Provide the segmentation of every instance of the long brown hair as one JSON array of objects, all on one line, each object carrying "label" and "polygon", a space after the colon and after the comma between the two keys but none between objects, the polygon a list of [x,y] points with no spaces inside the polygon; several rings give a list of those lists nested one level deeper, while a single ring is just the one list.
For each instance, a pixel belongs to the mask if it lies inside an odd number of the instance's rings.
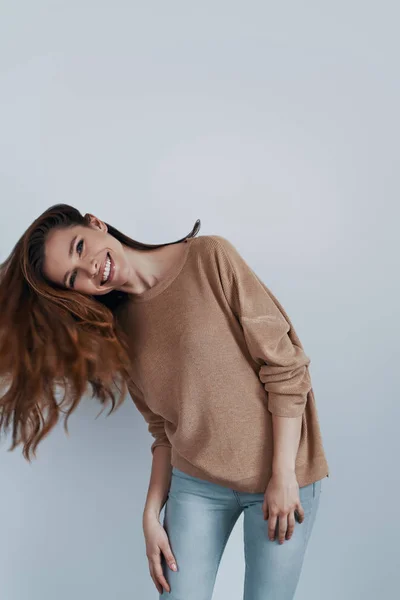
[{"label": "long brown hair", "polygon": [[[88,219],[75,208],[67,204],[56,204],[44,211],[28,228],[18,241],[9,256],[0,266],[0,433],[12,430],[12,444],[8,451],[14,450],[18,445],[23,444],[23,457],[30,462],[32,454],[36,458],[36,447],[57,423],[61,414],[65,414],[64,429],[68,435],[68,419],[87,390],[88,383],[92,386],[92,397],[96,396],[103,405],[111,399],[111,409],[107,416],[122,403],[126,395],[129,364],[125,334],[119,328],[115,313],[128,296],[126,292],[114,290],[104,295],[89,296],[54,284],[44,276],[43,269],[45,241],[50,230],[54,228],[66,228],[78,225],[89,226]],[[107,223],[108,233],[127,246],[141,250],[154,249],[181,242],[196,235],[201,227],[199,218],[190,233],[177,241],[160,244],[146,244],[134,240]],[[65,389],[63,397],[57,404],[57,386]],[[118,390],[119,398],[114,394]]]}]

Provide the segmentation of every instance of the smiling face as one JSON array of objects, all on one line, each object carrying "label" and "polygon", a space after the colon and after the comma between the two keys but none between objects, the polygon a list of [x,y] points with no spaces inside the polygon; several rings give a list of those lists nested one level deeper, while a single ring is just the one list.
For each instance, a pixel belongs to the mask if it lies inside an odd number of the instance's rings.
[{"label": "smiling face", "polygon": [[[49,280],[63,287],[75,290],[87,295],[100,295],[108,293],[113,290],[119,290],[127,281],[130,269],[123,246],[120,242],[108,233],[106,224],[90,214],[90,222],[88,226],[79,225],[70,227],[50,230],[45,243],[43,273]],[[111,269],[106,268],[106,274],[109,274],[107,281],[103,283],[103,274],[109,258],[111,258]]]}]

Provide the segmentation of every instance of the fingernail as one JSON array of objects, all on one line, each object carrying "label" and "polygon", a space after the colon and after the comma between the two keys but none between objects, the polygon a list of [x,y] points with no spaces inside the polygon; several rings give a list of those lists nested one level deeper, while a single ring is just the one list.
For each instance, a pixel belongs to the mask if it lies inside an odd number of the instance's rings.
[{"label": "fingernail", "polygon": [[175,563],[171,563],[171,565],[170,565],[173,570],[176,571],[177,568]]}]

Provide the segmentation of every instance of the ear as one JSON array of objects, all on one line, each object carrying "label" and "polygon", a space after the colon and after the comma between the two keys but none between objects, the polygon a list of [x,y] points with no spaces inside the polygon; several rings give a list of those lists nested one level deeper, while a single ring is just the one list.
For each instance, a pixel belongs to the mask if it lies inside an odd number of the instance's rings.
[{"label": "ear", "polygon": [[107,232],[107,225],[102,221],[92,214],[90,213],[86,213],[84,218],[85,218],[88,223],[88,225],[99,229],[104,232]]}]

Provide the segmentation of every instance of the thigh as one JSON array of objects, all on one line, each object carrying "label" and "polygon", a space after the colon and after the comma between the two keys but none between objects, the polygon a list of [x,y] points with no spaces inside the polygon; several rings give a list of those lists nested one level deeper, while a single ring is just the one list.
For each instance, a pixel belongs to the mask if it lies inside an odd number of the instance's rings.
[{"label": "thigh", "polygon": [[159,597],[171,599],[211,600],[217,572],[224,548],[235,523],[242,512],[232,490],[188,475],[174,468],[172,472],[171,483],[165,508],[163,525],[167,533],[172,551],[176,559],[178,570],[175,572],[170,569],[162,556],[163,572],[171,588],[171,594],[164,590]]},{"label": "thigh", "polygon": [[[296,520],[294,531],[290,540],[285,540],[281,546],[276,535],[274,542],[268,539],[268,521],[264,520],[262,510],[263,494],[256,494],[253,502],[248,504],[244,510],[245,577],[243,600],[292,600],[299,580],[305,552],[315,519],[319,503],[321,488],[321,480],[299,488],[300,501],[304,510],[304,520],[301,524]],[[279,520],[278,518],[276,532],[278,532]]]}]

